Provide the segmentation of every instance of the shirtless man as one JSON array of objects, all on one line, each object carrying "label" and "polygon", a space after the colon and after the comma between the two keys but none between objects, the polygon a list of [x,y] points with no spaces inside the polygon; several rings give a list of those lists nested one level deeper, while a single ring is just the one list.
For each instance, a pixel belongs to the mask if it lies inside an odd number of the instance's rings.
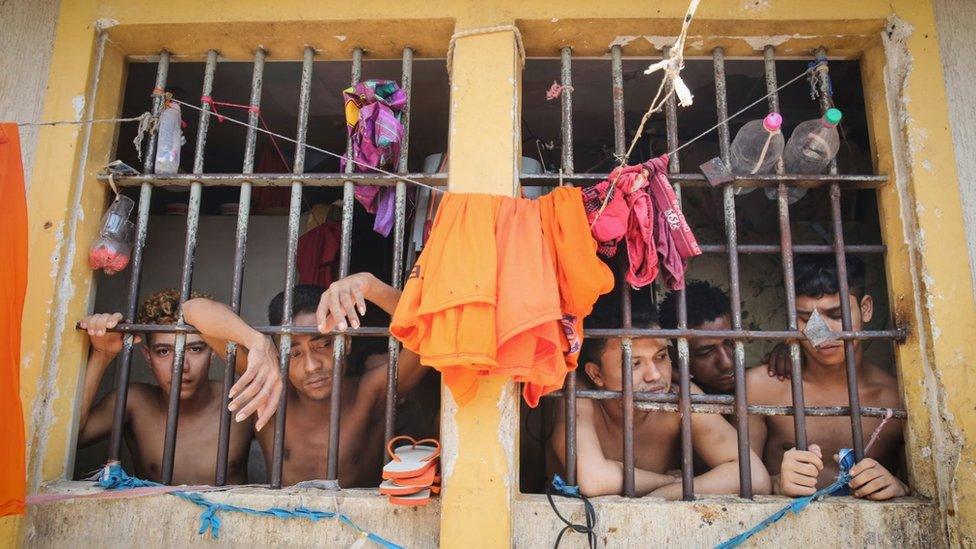
[{"label": "shirtless man", "polygon": [[[619,494],[623,488],[622,423],[623,408],[620,400],[592,400],[579,398],[577,402],[577,465],[579,486],[583,494],[589,496]],[[677,499],[682,495],[681,480],[666,473],[680,468],[680,415],[671,412],[634,410],[635,482],[637,494]],[[738,459],[735,429],[720,414],[692,414],[693,447],[709,470],[695,477],[695,492],[702,494],[731,494],[739,491]],[[634,391],[662,393],[675,392],[667,339],[637,338],[632,341]],[[621,339],[585,339],[579,362],[594,385],[599,389],[620,391],[622,386],[621,369]],[[551,441],[552,449],[564,469],[566,463],[565,446],[565,409],[561,403]],[[770,493],[770,478],[755,452],[750,452],[753,491],[758,494]],[[587,320],[588,328],[610,328],[618,325],[610,311],[620,310],[602,303]],[[632,315],[633,325],[640,328],[657,327],[651,311],[635,308]],[[702,392],[692,384],[692,393]]]},{"label": "shirtless man", "polygon": [[[186,340],[183,376],[181,380],[180,407],[173,475],[173,484],[209,484],[214,482],[221,406],[221,382],[209,380],[208,375],[211,359],[211,347],[197,334],[188,334]],[[125,414],[125,439],[139,477],[160,481],[164,438],[176,334],[145,334],[142,351],[158,384],[130,383]],[[91,315],[81,322],[81,327],[87,330],[90,338],[90,354],[85,376],[79,428],[79,444],[85,446],[108,436],[111,431],[117,390],[112,390],[92,408],[92,402],[107,368],[123,347],[123,333],[107,331],[123,320],[120,313]],[[144,324],[176,324],[179,307],[179,294],[171,289],[158,292],[148,297],[140,306],[137,322]],[[253,420],[232,425],[229,449],[228,483],[235,484],[246,483],[247,458]],[[135,343],[144,338],[136,336]]]},{"label": "shirtless man", "polygon": [[[701,337],[688,339],[689,351],[689,368],[695,384],[708,394],[733,394],[735,386],[734,363],[734,342],[730,339]],[[721,289],[703,281],[688,281],[685,292],[688,329],[699,330],[731,330],[731,310],[729,298]],[[666,329],[676,329],[678,325],[677,315],[678,301],[678,293],[672,292],[661,302],[661,326]]]},{"label": "shirtless man", "polygon": [[[358,328],[368,300],[392,315],[401,293],[368,273],[358,273],[335,282],[325,292],[320,286],[296,285],[293,302],[293,322],[295,326],[313,326],[318,328],[319,334],[297,334],[292,337],[288,378],[292,389],[288,391],[282,478],[284,485],[326,477],[333,370],[333,331],[343,332],[349,327]],[[339,484],[344,487],[377,486],[383,461],[383,428],[387,375],[386,368],[375,368],[358,377],[346,378],[342,382],[339,454]],[[185,318],[202,332],[205,340],[222,355],[229,340],[236,343],[250,356],[254,354],[278,367],[278,354],[275,340],[254,330],[223,304],[207,299],[195,299],[184,303]],[[426,372],[420,365],[418,356],[404,349],[399,358],[397,388],[399,395],[408,392]],[[273,455],[273,430],[258,432],[257,438],[270,469]],[[269,307],[269,320],[272,325],[280,325],[283,317],[283,293],[274,298]]]},{"label": "shirtless man", "polygon": [[[836,454],[840,448],[851,447],[851,421],[845,417],[806,417],[809,451],[799,451],[794,446],[795,434],[792,416],[750,416],[750,437],[753,450],[762,453],[772,475],[775,493],[793,496],[809,495],[834,481],[838,473]],[[795,263],[796,307],[799,328],[803,330],[813,313],[817,310],[832,332],[842,330],[837,268],[834,256],[798,256]],[[882,500],[908,495],[908,487],[890,472],[896,469],[903,440],[902,420],[890,420],[867,456],[852,468],[850,487],[855,497]],[[803,392],[806,406],[848,406],[848,397],[844,343],[832,340],[816,348],[806,339],[800,341],[803,355]],[[864,359],[861,342],[854,340],[854,346],[860,403],[865,406],[900,408],[901,404],[896,378],[880,367]],[[790,381],[767,372],[767,368],[753,368],[746,374],[749,404],[792,405]],[[864,292],[864,265],[859,259],[848,257],[847,268],[853,331],[861,330],[873,315],[873,298]],[[864,417],[861,424],[865,435],[872,433],[882,420]]]}]

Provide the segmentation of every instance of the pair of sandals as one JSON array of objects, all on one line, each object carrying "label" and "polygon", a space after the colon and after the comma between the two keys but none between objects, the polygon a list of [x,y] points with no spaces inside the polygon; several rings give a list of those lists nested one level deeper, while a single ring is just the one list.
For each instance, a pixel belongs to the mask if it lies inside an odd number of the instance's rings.
[{"label": "pair of sandals", "polygon": [[[392,460],[384,466],[382,476],[384,480],[379,487],[380,494],[387,495],[391,504],[408,506],[423,506],[428,504],[432,495],[440,492],[440,478],[438,474],[438,458],[440,454],[440,445],[436,439],[427,439],[417,440],[408,436],[398,436],[390,440],[387,446],[387,452]],[[396,443],[404,441],[409,442],[394,449]]]}]

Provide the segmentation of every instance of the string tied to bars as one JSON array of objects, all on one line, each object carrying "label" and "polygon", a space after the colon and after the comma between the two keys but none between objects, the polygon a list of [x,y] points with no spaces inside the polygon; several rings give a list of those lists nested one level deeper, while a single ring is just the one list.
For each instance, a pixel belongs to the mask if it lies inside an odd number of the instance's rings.
[{"label": "string tied to bars", "polygon": [[[290,509],[274,507],[263,510],[212,501],[199,492],[178,490],[165,492],[197,505],[202,508],[198,533],[202,535],[209,532],[215,539],[219,539],[222,523],[221,512],[234,512],[254,516],[270,517],[283,520],[300,519],[315,521],[326,519],[334,520],[356,531],[358,547],[362,546],[361,540],[369,540],[386,549],[402,549],[400,546],[378,535],[363,529],[348,516],[338,511],[322,511],[300,506]],[[155,482],[134,477],[127,474],[118,462],[114,461],[105,465],[97,480],[97,486],[107,490],[123,490],[139,488],[170,488]]]},{"label": "string tied to bars", "polygon": [[[259,106],[251,104],[243,104],[221,101],[216,101],[212,96],[204,94],[200,99],[201,105],[209,105],[211,111],[219,123],[223,123],[226,117],[218,112],[217,107],[219,106],[244,110],[257,116],[263,128],[270,134],[270,129],[262,114]],[[271,135],[272,144],[279,158],[282,162],[287,171],[291,171],[290,165],[275,137]]]},{"label": "string tied to bars", "polygon": [[808,80],[810,84],[810,95],[812,100],[816,100],[819,98],[821,86],[825,88],[828,98],[832,100],[834,94],[831,79],[829,75],[829,68],[826,53],[822,50],[818,50],[816,54],[815,60],[808,63],[808,67],[809,75]]},{"label": "string tied to bars", "polygon": [[[579,487],[574,485],[568,485],[558,474],[553,476],[552,482],[546,485],[546,496],[551,507],[557,516],[565,525],[557,536],[554,547],[558,548],[564,534],[570,530],[577,533],[586,534],[589,547],[595,549],[597,542],[595,530],[596,518],[595,510],[590,502],[580,491]],[[554,490],[559,494],[566,497],[580,499],[584,506],[585,525],[574,523],[565,517],[558,509],[552,496]]]}]

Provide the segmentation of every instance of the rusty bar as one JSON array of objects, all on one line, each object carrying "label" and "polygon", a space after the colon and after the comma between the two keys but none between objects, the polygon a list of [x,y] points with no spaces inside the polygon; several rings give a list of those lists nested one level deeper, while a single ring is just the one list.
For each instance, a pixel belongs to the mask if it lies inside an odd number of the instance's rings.
[{"label": "rusty bar", "polygon": [[572,74],[571,63],[572,49],[567,46],[561,49],[561,60],[560,71],[562,90],[561,95],[561,127],[562,139],[561,156],[563,173],[573,173],[573,137],[572,114]]},{"label": "rusty bar", "polygon": [[[740,254],[781,254],[783,249],[781,245],[745,245],[741,244],[737,247]],[[834,254],[834,245],[791,245],[793,253],[816,254]],[[845,252],[855,254],[884,254],[887,250],[886,245],[845,245]],[[723,244],[700,244],[703,253],[726,253],[728,247]]]},{"label": "rusty bar", "polygon": [[[280,339],[279,358],[280,375],[284,384],[275,418],[274,445],[272,461],[271,488],[280,488],[282,484],[282,476],[286,430],[286,419],[289,387],[288,376],[290,364],[291,334],[282,334]],[[288,239],[286,257],[286,273],[283,306],[283,325],[290,326],[293,322],[294,289],[297,273],[296,258],[302,202],[303,187],[301,182],[293,181],[291,191],[288,225]],[[293,167],[294,174],[301,174],[304,170],[305,153],[312,73],[315,53],[312,47],[306,46],[303,56],[298,112],[295,153]]]},{"label": "rusty bar", "polygon": [[[393,261],[391,280],[393,287],[398,289],[402,288],[404,251],[406,205],[406,184],[402,181],[398,181],[395,190],[395,203]],[[384,440],[389,442],[395,435],[398,365],[400,350],[399,340],[391,336],[388,340],[388,359],[386,405],[384,423]],[[412,78],[413,50],[409,47],[405,47],[402,54],[401,83],[407,97],[402,113],[404,133],[397,165],[397,173],[407,173],[408,169],[410,114],[412,87]]]},{"label": "rusty bar", "polygon": [[[789,209],[788,188],[785,183],[779,182],[777,193],[781,257],[788,329],[797,330],[795,284],[793,269],[793,247]],[[807,450],[807,440],[801,354],[799,343],[793,341],[789,343],[791,362],[791,384],[792,402],[796,410],[794,415],[795,447],[800,450]],[[769,95],[769,111],[779,112],[778,86],[773,46],[767,45],[764,49],[764,63],[766,84]],[[776,164],[776,174],[784,174],[784,165],[781,157]]]},{"label": "rusty bar", "polygon": [[[653,328],[647,329],[632,328],[628,329],[588,329],[585,336],[595,338],[676,338],[685,337],[690,338],[703,337],[748,340],[766,340],[807,339],[802,331],[779,331],[664,329]],[[902,341],[908,336],[908,329],[897,328],[892,330],[869,330],[833,332],[833,337],[842,340],[889,340]],[[107,331],[125,333],[200,333],[190,325],[169,325],[122,323]],[[318,334],[318,328],[309,326],[253,326],[254,330],[260,333],[272,335],[289,334]],[[344,334],[353,336],[386,337],[390,335],[388,328],[380,327],[362,327],[358,329],[348,329],[344,332],[332,332],[333,336]]]},{"label": "rusty bar", "polygon": [[[682,499],[686,501],[694,500],[694,455],[691,418],[692,413],[690,383],[690,358],[687,338],[679,337],[677,343],[679,374],[679,393],[678,410],[680,414],[682,481]],[[665,104],[666,127],[668,150],[673,151],[678,147],[677,120],[677,108],[676,97],[670,92]],[[682,330],[687,328],[687,304],[685,290],[678,290],[677,328]],[[673,175],[680,171],[680,159],[678,153],[671,153],[669,160],[669,173]],[[676,197],[680,206],[682,199],[682,183],[674,184]],[[670,46],[663,49],[663,55],[668,57]],[[673,83],[669,81],[667,84],[669,93]]]},{"label": "rusty bar", "polygon": [[[219,432],[215,485],[222,486],[226,484],[229,458],[229,446],[231,419],[231,414],[228,408],[230,402],[229,393],[236,380],[236,367],[237,349],[236,344],[229,342],[222,389],[222,403]],[[236,236],[234,267],[230,305],[235,314],[240,312],[242,292],[251,192],[251,182],[243,181],[240,187]],[[242,174],[249,174],[253,171],[258,119],[261,97],[265,51],[259,48],[255,53],[252,74],[249,119],[250,126],[247,130]]]},{"label": "rusty bar", "polygon": [[[878,189],[890,180],[886,175],[820,174],[762,174],[758,175],[735,175],[729,184],[736,187],[776,188],[780,182],[786,182],[792,187],[816,188],[823,187],[832,182],[840,183],[845,190],[868,189]],[[550,186],[558,183],[558,174],[519,174],[522,186]],[[713,188],[701,173],[676,173],[668,177],[673,181],[685,183],[688,187],[703,188]],[[609,173],[578,173],[568,177],[564,176],[564,180],[584,187],[589,182],[596,183],[608,178]],[[157,184],[185,184],[186,176],[161,176],[149,179],[154,180],[166,177],[165,181]],[[124,185],[131,185],[133,181],[138,181],[142,176],[128,176],[124,178],[116,178]]]},{"label": "rusty bar", "polygon": [[[632,340],[626,337],[621,339],[621,372],[623,399],[622,404],[623,460],[623,495],[627,497],[635,497],[635,463],[634,442],[633,371]],[[615,153],[619,159],[625,152],[625,128],[621,48],[616,45],[612,50],[612,87],[614,134]],[[632,325],[632,299],[630,285],[622,284],[621,288],[622,324],[624,329],[630,329]],[[619,277],[622,281],[627,270],[625,255],[619,254]]]},{"label": "rusty bar", "polygon": [[[345,335],[339,335],[334,338],[334,361],[329,423],[329,451],[327,463],[327,480],[334,480],[338,479],[338,468],[341,403],[341,384],[345,361],[345,346],[347,342]],[[339,279],[349,275],[354,204],[354,184],[350,179],[343,183],[343,204],[342,211]],[[357,46],[352,53],[351,83],[354,87],[361,79],[361,72],[363,49]],[[353,152],[351,139],[347,139],[347,158],[353,159]],[[351,174],[354,170],[354,164],[347,162],[345,172]]]},{"label": "rusty bar", "polygon": [[[844,246],[843,223],[841,209],[841,187],[835,182],[830,184],[830,198],[833,236],[838,278],[838,286],[841,299],[842,329],[846,331],[852,330],[852,319],[846,257]],[[852,443],[857,462],[864,458],[864,446],[861,419],[861,412],[858,388],[856,357],[853,340],[845,340],[844,345],[848,392],[851,412]],[[822,113],[834,105],[829,93],[829,80],[822,77],[819,81],[819,97]],[[829,175],[836,175],[838,170],[835,157],[829,164]],[[826,51],[824,47],[816,49],[816,58],[826,59]]]},{"label": "rusty bar", "polygon": [[[177,333],[175,339],[174,358],[171,373],[171,383],[167,405],[167,415],[164,439],[161,477],[163,484],[171,484],[174,466],[180,402],[181,384],[175,381],[182,379],[184,366],[186,338],[186,334]],[[199,183],[191,184],[188,201],[187,225],[180,286],[180,304],[184,303],[190,297],[199,223],[199,215],[202,187]],[[200,115],[193,168],[194,173],[202,173],[207,131],[209,126],[210,104],[205,104]],[[201,95],[208,96],[212,93],[213,80],[217,62],[217,51],[212,49],[208,51]],[[183,323],[182,308],[178,314],[178,322]]]},{"label": "rusty bar", "polygon": [[[745,379],[745,358],[742,340],[736,340],[734,350],[736,424],[737,428],[740,486],[740,497],[752,499],[751,470],[746,390]],[[727,183],[723,188],[724,217],[726,227],[732,320],[733,330],[741,330],[741,309],[735,202],[734,188]],[[721,123],[719,127],[719,142],[722,159],[729,165],[730,138],[727,120],[728,115],[724,60],[724,50],[719,46],[713,50],[713,59],[716,93],[717,117]]]}]

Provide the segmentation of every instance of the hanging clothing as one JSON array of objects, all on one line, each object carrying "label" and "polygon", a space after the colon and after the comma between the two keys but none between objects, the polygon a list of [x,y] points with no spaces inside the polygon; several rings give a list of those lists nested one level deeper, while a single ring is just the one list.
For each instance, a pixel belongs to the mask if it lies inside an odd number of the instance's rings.
[{"label": "hanging clothing", "polygon": [[667,178],[668,154],[647,161],[644,165],[650,173],[649,191],[654,203],[655,215],[655,239],[664,269],[665,282],[670,290],[684,290],[687,260],[702,253],[697,241],[686,220],[671,184]]},{"label": "hanging clothing", "polygon": [[598,254],[603,257],[611,258],[616,255],[619,242],[623,239],[627,232],[628,221],[630,213],[629,207],[621,193],[617,191],[610,178],[599,183],[582,189],[582,198],[588,220],[591,225],[592,235],[598,244]]},{"label": "hanging clothing", "polygon": [[445,194],[435,216],[430,237],[408,279],[390,326],[391,334],[421,357],[421,362],[442,371],[444,381],[460,406],[476,396],[479,376],[502,375],[523,383],[523,397],[534,408],[542,396],[562,387],[566,373],[576,366],[582,336],[582,321],[600,294],[611,291],[614,279],[608,267],[596,257],[596,243],[590,235],[579,189],[561,188],[536,200],[473,194]]},{"label": "hanging clothing", "polygon": [[313,284],[327,289],[336,278],[341,242],[341,225],[335,221],[327,220],[299,236],[297,250],[298,284]]},{"label": "hanging clothing", "polygon": [[19,134],[17,124],[3,123],[0,127],[0,206],[3,210],[0,220],[0,262],[4,267],[0,272],[0,438],[3,442],[0,446],[0,516],[23,514],[26,489],[26,447],[23,410],[20,398],[19,383],[22,316],[27,284],[27,210]]},{"label": "hanging clothing", "polygon": [[[347,133],[351,140],[354,163],[353,171],[363,173],[370,172],[372,168],[389,166],[399,157],[400,145],[404,136],[404,129],[401,121],[403,108],[407,105],[407,94],[392,80],[365,80],[343,91]],[[371,213],[378,214],[373,230],[388,237],[393,224],[394,190],[390,187],[357,186],[355,192],[356,199]],[[344,157],[340,163],[343,171],[347,161]]]}]

